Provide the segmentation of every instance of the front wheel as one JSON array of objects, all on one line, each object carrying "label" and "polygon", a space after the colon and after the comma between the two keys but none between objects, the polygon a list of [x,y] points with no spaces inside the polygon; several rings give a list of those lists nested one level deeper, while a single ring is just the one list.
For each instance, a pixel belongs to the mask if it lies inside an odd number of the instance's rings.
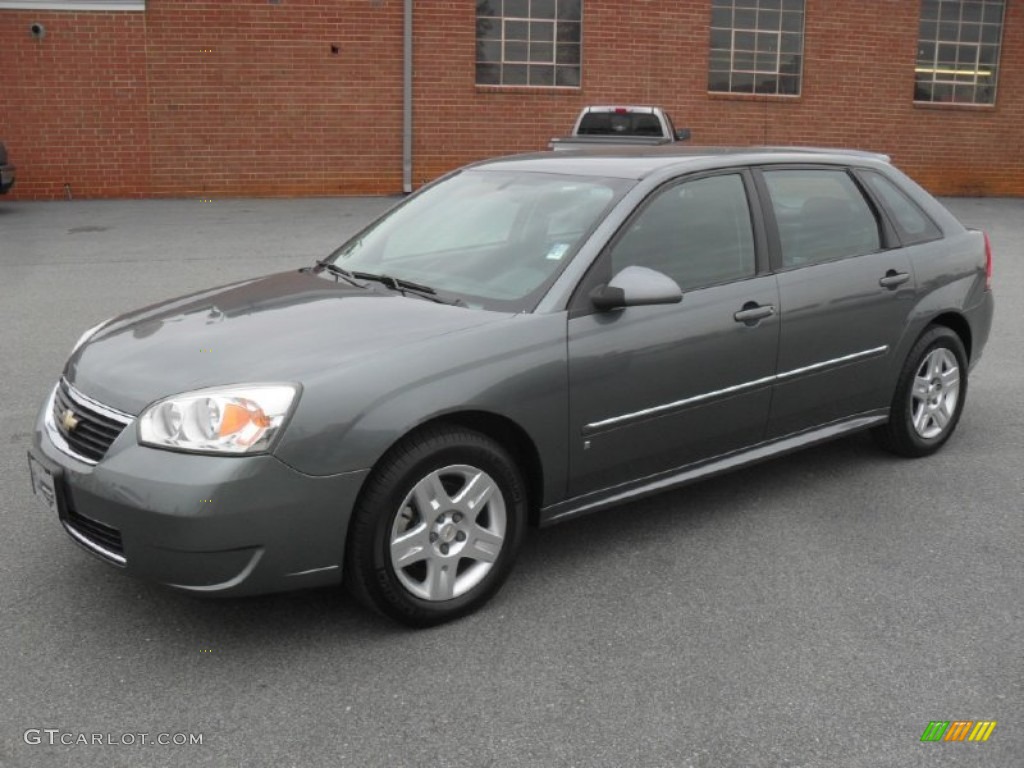
[{"label": "front wheel", "polygon": [[481,433],[455,426],[427,428],[411,435],[386,455],[372,474],[354,512],[346,553],[345,580],[351,592],[364,604],[410,626],[429,626],[453,619],[478,608],[494,594],[510,571],[523,536],[527,502],[523,481],[513,461],[501,446]]},{"label": "front wheel", "polygon": [[968,378],[968,365],[965,351],[958,334],[943,326],[933,326],[922,335],[909,354],[899,378],[892,402],[889,422],[873,431],[878,442],[886,449],[905,457],[921,457],[934,453],[949,439],[958,424],[966,398]]}]

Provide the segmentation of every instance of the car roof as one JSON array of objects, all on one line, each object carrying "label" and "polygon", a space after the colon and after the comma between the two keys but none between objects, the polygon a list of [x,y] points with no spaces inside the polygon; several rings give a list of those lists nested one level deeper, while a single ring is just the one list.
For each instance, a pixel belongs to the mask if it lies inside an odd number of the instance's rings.
[{"label": "car roof", "polygon": [[640,180],[651,174],[743,165],[792,163],[813,163],[849,165],[864,162],[868,164],[889,164],[888,155],[857,150],[807,147],[665,147],[633,147],[541,152],[506,156],[482,161],[469,167],[474,169],[564,174],[568,175],[609,177]]}]

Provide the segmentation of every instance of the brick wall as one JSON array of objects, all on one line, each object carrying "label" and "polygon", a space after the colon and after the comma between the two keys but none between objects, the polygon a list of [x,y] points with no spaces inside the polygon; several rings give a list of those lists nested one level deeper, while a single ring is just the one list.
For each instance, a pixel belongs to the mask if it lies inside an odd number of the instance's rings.
[{"label": "brick wall", "polygon": [[153,195],[310,195],[395,192],[401,186],[401,2],[357,0],[307,2],[239,0],[202,4],[192,0],[150,0],[146,11]]},{"label": "brick wall", "polygon": [[[128,197],[144,195],[149,191],[149,141],[146,86],[145,28],[143,14],[116,13],[20,12],[0,10],[0,140],[6,144],[10,161],[17,166],[17,182],[11,195],[43,199],[82,195],[93,197]],[[29,31],[32,23],[42,23],[47,33],[41,41],[34,40]]]},{"label": "brick wall", "polygon": [[[503,89],[473,85],[474,26],[466,20],[470,3],[446,2],[417,4],[416,94],[416,179],[427,179],[462,163],[499,153],[542,148],[550,137],[566,133],[582,105],[603,103],[658,104],[668,109],[679,127],[691,127],[694,144],[795,144],[862,148],[891,154],[895,163],[938,194],[1024,195],[1024,4],[1008,1],[996,107],[924,106],[912,102],[919,4],[905,0],[806,0],[805,57],[802,94],[797,98],[707,94],[709,2],[584,0],[583,87],[578,90]],[[456,109],[464,116],[458,121],[443,117]]]},{"label": "brick wall", "polygon": [[[15,196],[25,198],[88,197],[378,194],[401,189],[401,110],[402,0],[148,0],[145,13],[0,12],[0,134],[19,169]],[[912,104],[918,4],[904,0],[807,0],[803,91],[799,99],[706,94],[709,2],[584,0],[583,81],[581,89],[494,88],[474,85],[475,27],[473,0],[416,0],[414,181],[419,184],[461,164],[497,154],[544,148],[550,137],[566,133],[581,106],[593,103],[657,103],[669,109],[679,126],[693,128],[694,144],[805,144],[849,146],[882,151],[937,194],[1024,195],[1024,6],[1008,1],[997,105],[989,109]],[[47,25],[47,38],[35,42],[27,32],[35,20]]]}]

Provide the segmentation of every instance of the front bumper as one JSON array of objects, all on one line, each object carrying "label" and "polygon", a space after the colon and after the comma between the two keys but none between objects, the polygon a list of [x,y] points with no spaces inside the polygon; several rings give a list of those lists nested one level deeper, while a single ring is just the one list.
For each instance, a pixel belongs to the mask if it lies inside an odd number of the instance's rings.
[{"label": "front bumper", "polygon": [[349,517],[367,470],[321,477],[305,475],[271,456],[227,457],[187,454],[144,447],[137,443],[134,423],[126,427],[95,466],[78,460],[56,447],[45,426],[45,405],[37,421],[30,456],[52,474],[61,522],[74,540],[95,556],[138,576],[186,591],[227,596],[272,592],[339,583]]}]

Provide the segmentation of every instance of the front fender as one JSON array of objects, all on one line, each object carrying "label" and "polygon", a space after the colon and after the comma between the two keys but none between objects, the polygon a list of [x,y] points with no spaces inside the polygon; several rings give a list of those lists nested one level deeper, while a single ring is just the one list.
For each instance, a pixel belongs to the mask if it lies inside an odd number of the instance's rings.
[{"label": "front fender", "polygon": [[330,371],[303,383],[302,399],[274,454],[281,460],[306,474],[325,475],[371,468],[392,445],[417,426],[450,413],[470,410],[491,413],[509,419],[523,429],[538,449],[545,476],[544,498],[546,504],[563,496],[567,474],[568,388],[566,358],[566,317],[564,313],[522,315],[433,338],[412,347],[382,351],[354,368]]}]

